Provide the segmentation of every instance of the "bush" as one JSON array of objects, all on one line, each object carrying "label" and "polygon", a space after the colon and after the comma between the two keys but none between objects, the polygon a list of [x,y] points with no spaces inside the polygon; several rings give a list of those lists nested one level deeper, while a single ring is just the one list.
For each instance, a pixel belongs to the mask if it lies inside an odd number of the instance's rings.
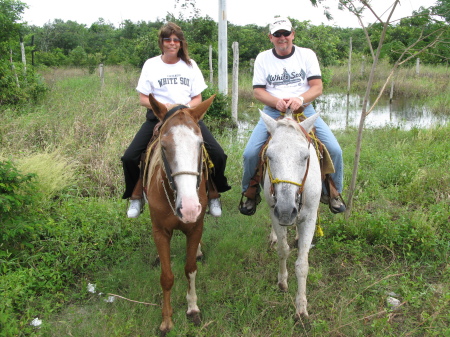
[{"label": "bush", "polygon": [[9,104],[23,104],[32,101],[36,102],[46,93],[48,89],[41,77],[36,73],[32,67],[27,67],[26,74],[25,73],[23,67],[20,63],[13,67],[9,62],[0,59],[0,105]]},{"label": "bush", "polygon": [[3,221],[12,216],[11,210],[18,208],[20,208],[30,201],[29,196],[29,192],[33,189],[33,185],[32,181],[35,176],[34,174],[28,174],[24,175],[20,173],[10,161],[0,161],[0,220]]},{"label": "bush", "polygon": [[234,125],[231,117],[230,100],[228,96],[223,94],[219,92],[218,88],[214,87],[209,87],[203,91],[202,96],[202,100],[206,100],[215,94],[216,96],[212,104],[209,108],[206,114],[203,119],[208,126],[213,129],[222,130],[226,129],[228,127],[233,127]]}]

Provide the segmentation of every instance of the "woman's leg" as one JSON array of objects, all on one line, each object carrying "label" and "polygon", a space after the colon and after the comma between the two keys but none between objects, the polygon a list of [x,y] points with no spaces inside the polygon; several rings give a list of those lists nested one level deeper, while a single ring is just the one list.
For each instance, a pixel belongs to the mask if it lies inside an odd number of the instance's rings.
[{"label": "woman's leg", "polygon": [[202,134],[204,142],[205,147],[214,165],[211,176],[214,183],[219,193],[225,192],[231,189],[231,186],[228,185],[227,179],[225,175],[225,171],[227,159],[227,156],[222,148],[202,121],[200,121],[199,124]]},{"label": "woman's leg", "polygon": [[130,198],[140,176],[140,170],[139,166],[142,153],[146,150],[149,142],[152,137],[154,128],[158,121],[156,118],[154,119],[148,119],[144,122],[131,143],[121,158],[123,164],[123,168],[125,180],[125,191],[122,197],[124,199]]}]

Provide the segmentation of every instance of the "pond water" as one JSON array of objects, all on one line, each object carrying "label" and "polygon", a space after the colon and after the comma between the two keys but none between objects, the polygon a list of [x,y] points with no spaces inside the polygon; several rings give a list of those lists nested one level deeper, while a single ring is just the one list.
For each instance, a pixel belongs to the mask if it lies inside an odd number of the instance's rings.
[{"label": "pond water", "polygon": [[[439,116],[432,113],[426,106],[417,104],[414,100],[400,98],[394,99],[391,104],[388,98],[382,97],[375,108],[365,119],[365,128],[381,128],[386,126],[397,127],[403,130],[409,130],[414,127],[421,128],[427,128],[446,123],[448,119],[444,114]],[[316,102],[316,111],[321,113],[321,117],[325,120],[332,130],[343,130],[349,127],[359,127],[363,99],[363,95],[350,95],[347,110],[347,94],[328,93],[321,96]],[[256,116],[254,122],[238,121],[238,127],[237,140],[245,142],[258,120]],[[375,101],[376,97],[371,97],[368,107]]]},{"label": "pond water", "polygon": [[[414,127],[422,128],[426,128],[445,123],[447,119],[445,116],[437,116],[430,111],[426,106],[419,105],[412,100],[403,98],[395,99],[390,103],[388,98],[382,97],[371,113],[365,118],[365,128],[380,128],[386,126],[398,127],[404,130],[408,130]],[[317,100],[316,111],[320,112],[332,130],[343,129],[350,126],[358,128],[361,115],[363,96],[357,95],[350,95],[348,100],[349,102],[347,110],[347,94],[324,94]],[[372,97],[367,108],[375,101],[376,97]]]}]

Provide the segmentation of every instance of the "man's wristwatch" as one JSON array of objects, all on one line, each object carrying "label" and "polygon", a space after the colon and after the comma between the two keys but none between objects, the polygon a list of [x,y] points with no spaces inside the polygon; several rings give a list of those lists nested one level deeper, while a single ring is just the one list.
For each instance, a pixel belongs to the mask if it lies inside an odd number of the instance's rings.
[{"label": "man's wristwatch", "polygon": [[301,105],[304,105],[304,97],[302,96],[298,96],[298,97],[301,101]]}]

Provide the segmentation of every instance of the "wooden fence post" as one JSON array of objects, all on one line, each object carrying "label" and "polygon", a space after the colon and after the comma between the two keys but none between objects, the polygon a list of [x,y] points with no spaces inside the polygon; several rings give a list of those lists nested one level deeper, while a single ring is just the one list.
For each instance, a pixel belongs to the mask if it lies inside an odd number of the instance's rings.
[{"label": "wooden fence post", "polygon": [[416,75],[419,75],[420,71],[420,58],[417,58],[416,63]]},{"label": "wooden fence post", "polygon": [[239,63],[239,43],[235,41],[232,45],[233,53],[233,68],[232,75],[233,79],[232,86],[232,116],[233,120],[237,123],[238,115],[238,85]]},{"label": "wooden fence post", "polygon": [[16,84],[18,88],[20,88],[20,84],[18,76],[13,62],[12,55],[13,53],[11,48],[10,50],[10,61],[12,72],[14,73],[15,77]]},{"label": "wooden fence post", "polygon": [[210,76],[210,80],[209,80],[212,85],[213,82],[213,71],[212,54],[212,45],[209,45],[209,64]]},{"label": "wooden fence post", "polygon": [[350,102],[349,98],[351,85],[351,71],[352,51],[352,37],[350,37],[349,46],[349,50],[348,69],[348,74],[347,91],[346,110],[346,127],[348,126],[349,112],[349,108]]},{"label": "wooden fence post", "polygon": [[393,99],[394,85],[394,79],[392,79],[391,84],[390,94],[390,98],[389,101],[391,105]]},{"label": "wooden fence post", "polygon": [[362,58],[361,67],[361,77],[365,76],[364,75],[365,67],[365,57],[363,54]]},{"label": "wooden fence post", "polygon": [[26,65],[26,57],[24,44],[22,36],[20,36],[20,44],[21,52],[23,67],[24,67],[23,70],[24,75],[26,75],[27,70]]},{"label": "wooden fence post", "polygon": [[102,89],[104,85],[104,69],[103,64],[100,64],[99,67],[99,75],[101,83]]}]

